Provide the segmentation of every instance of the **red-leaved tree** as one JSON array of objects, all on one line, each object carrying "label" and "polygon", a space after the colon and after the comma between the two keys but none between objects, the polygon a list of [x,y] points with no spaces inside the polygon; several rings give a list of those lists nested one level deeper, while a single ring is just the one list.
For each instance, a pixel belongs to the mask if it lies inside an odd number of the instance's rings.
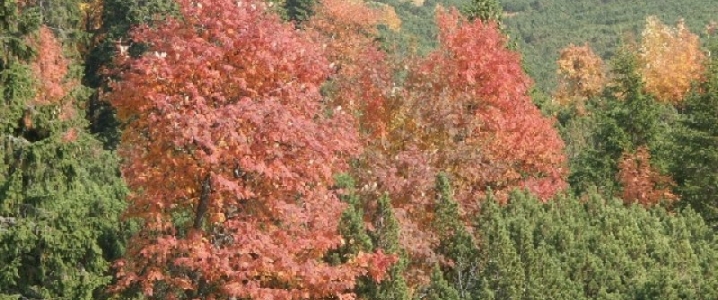
[{"label": "red-leaved tree", "polygon": [[[51,29],[45,26],[41,26],[37,34],[29,37],[28,41],[28,45],[37,50],[37,55],[31,62],[30,67],[34,75],[36,92],[33,100],[28,104],[23,117],[23,126],[29,130],[34,128],[33,120],[37,115],[37,107],[55,105],[58,119],[62,121],[68,121],[78,116],[77,112],[75,108],[76,104],[72,97],[66,97],[68,93],[78,86],[79,82],[68,75],[70,60],[63,55],[63,48],[61,42],[56,38]],[[68,141],[72,141],[76,138],[75,133],[76,128],[71,128],[63,135],[63,140]]]},{"label": "red-leaved tree", "polygon": [[328,97],[336,105],[357,116],[363,131],[371,134],[366,137],[380,136],[386,134],[385,124],[387,95],[392,87],[392,76],[390,67],[387,63],[387,55],[379,49],[375,39],[379,36],[378,25],[384,23],[395,24],[389,26],[398,26],[394,11],[390,9],[378,9],[369,7],[364,0],[321,0],[315,7],[315,14],[304,27],[315,40],[325,46],[325,51],[332,67],[331,82],[327,85]]},{"label": "red-leaved tree", "polygon": [[365,170],[359,173],[367,188],[380,192],[389,191],[402,227],[403,246],[416,258],[423,261],[432,258],[431,242],[433,238],[428,225],[433,217],[435,176],[441,172],[449,174],[456,193],[455,197],[464,213],[471,215],[478,211],[481,199],[490,188],[503,200],[511,189],[528,189],[545,201],[566,187],[566,173],[564,145],[550,119],[543,117],[528,95],[531,82],[522,69],[519,55],[507,49],[505,37],[494,22],[468,21],[456,11],[437,13],[440,44],[438,49],[426,57],[408,65],[409,73],[404,85],[389,96],[385,109],[388,117],[383,122],[388,134],[372,142],[365,153]]},{"label": "red-leaved tree", "polygon": [[[441,47],[413,67],[402,93],[401,105],[394,111],[388,127],[393,131],[385,147],[395,163],[403,158],[426,160],[405,163],[410,169],[401,169],[397,163],[390,172],[377,177],[393,179],[394,183],[388,183],[393,194],[419,197],[421,193],[431,188],[437,171],[445,171],[452,175],[457,191],[457,199],[468,207],[473,206],[477,197],[490,188],[501,195],[513,188],[525,188],[544,199],[548,199],[567,186],[564,180],[566,173],[562,142],[550,119],[543,117],[528,95],[530,80],[521,67],[519,55],[507,49],[505,38],[494,23],[466,20],[456,11],[438,13]],[[422,178],[426,178],[418,186],[411,183]]]},{"label": "red-leaved tree", "polygon": [[662,201],[670,202],[678,200],[677,196],[672,193],[671,189],[675,184],[671,178],[661,174],[650,165],[650,153],[647,147],[641,146],[633,153],[628,152],[623,154],[618,164],[619,168],[619,172],[617,176],[623,188],[622,199],[627,203],[637,203],[646,206],[650,206],[658,204]]},{"label": "red-leaved tree", "polygon": [[330,297],[349,298],[357,276],[367,273],[379,281],[393,258],[379,254],[361,254],[347,264],[329,265],[323,260],[325,253],[343,243],[337,227],[344,206],[330,190],[333,174],[346,169],[345,158],[358,153],[360,148],[352,116],[324,105],[318,89],[328,76],[330,68],[321,48],[270,12],[264,1],[178,0],[182,19],[172,19],[154,28],[142,27],[133,31],[133,40],[147,45],[150,50],[140,58],[121,61],[120,81],[111,86],[110,100],[127,124],[122,140],[123,174],[133,191],[127,214],[144,222],[142,228],[132,239],[125,259],[118,262],[118,291],[136,289],[153,298],[220,298],[285,299]]}]

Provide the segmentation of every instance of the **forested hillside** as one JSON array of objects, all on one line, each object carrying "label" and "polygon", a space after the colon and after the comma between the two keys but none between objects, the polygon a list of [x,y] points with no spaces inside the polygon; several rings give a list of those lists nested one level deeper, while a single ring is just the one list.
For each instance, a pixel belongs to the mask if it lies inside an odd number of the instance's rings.
[{"label": "forested hillside", "polygon": [[[506,31],[518,46],[523,56],[525,66],[530,76],[536,80],[537,87],[548,94],[556,87],[557,81],[555,63],[559,56],[559,50],[571,44],[582,45],[588,42],[601,58],[608,59],[614,56],[623,44],[638,41],[648,16],[655,16],[663,22],[673,25],[683,19],[689,29],[703,38],[707,36],[706,27],[713,21],[718,21],[718,4],[701,0],[672,1],[586,0],[505,0],[501,1],[475,1],[479,3],[494,3],[503,9],[502,18]],[[432,16],[436,5],[451,7],[466,8],[469,0],[431,0],[421,1],[379,0],[394,6],[404,22],[404,33],[410,36],[409,40],[417,44],[420,52],[425,52],[427,48],[433,47],[436,31]]]},{"label": "forested hillside", "polygon": [[706,26],[712,21],[718,21],[718,4],[708,1],[699,0],[677,1],[641,1],[619,0],[610,1],[596,0],[501,0],[505,13],[505,24],[520,46],[529,74],[536,79],[538,86],[545,91],[549,91],[556,86],[555,63],[559,55],[559,50],[571,44],[578,45],[589,44],[603,60],[614,56],[623,44],[639,40],[641,31],[645,28],[645,21],[648,16],[655,16],[664,23],[674,25],[680,20],[685,20],[685,24],[690,30],[704,38],[706,37]]},{"label": "forested hillside", "polygon": [[0,0],[0,285],[0,299],[535,299],[718,299],[718,57],[718,26],[708,21],[716,9],[705,3],[574,2],[469,0],[436,1],[294,0],[64,0],[60,1]]}]

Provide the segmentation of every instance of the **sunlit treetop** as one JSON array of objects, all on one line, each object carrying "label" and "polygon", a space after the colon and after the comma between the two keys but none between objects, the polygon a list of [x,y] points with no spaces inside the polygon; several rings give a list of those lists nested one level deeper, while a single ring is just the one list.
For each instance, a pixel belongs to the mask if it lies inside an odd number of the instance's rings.
[{"label": "sunlit treetop", "polygon": [[649,16],[646,21],[646,26],[642,34],[642,39],[639,51],[639,57],[641,61],[641,72],[645,81],[645,88],[647,92],[654,95],[660,101],[674,103],[680,102],[691,87],[691,83],[699,79],[703,72],[703,64],[705,56],[701,48],[699,37],[689,31],[681,19],[674,28],[664,25],[656,16]]}]

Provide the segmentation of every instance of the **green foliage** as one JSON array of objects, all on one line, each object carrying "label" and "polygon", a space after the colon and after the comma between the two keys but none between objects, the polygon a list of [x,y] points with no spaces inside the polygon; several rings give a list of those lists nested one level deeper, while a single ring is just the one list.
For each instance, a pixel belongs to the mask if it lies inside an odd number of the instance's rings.
[{"label": "green foliage", "polygon": [[402,27],[401,31],[397,33],[390,31],[382,31],[382,39],[386,48],[398,53],[409,55],[417,54],[424,55],[428,53],[438,45],[436,41],[438,34],[438,29],[435,22],[435,12],[438,4],[444,7],[460,7],[466,3],[466,0],[433,0],[415,1],[393,0],[378,0],[377,2],[388,4],[394,7],[395,10],[402,22]]},{"label": "green foliage", "polygon": [[479,19],[483,21],[493,20],[499,22],[502,20],[502,16],[503,12],[502,8],[497,0],[470,0],[469,4],[464,7],[464,13],[468,18],[470,20]]},{"label": "green foliage", "polygon": [[442,271],[441,271],[438,266],[433,269],[431,277],[431,285],[427,288],[426,295],[423,299],[430,300],[459,300],[461,299],[457,290],[452,287],[446,279],[444,279]]},{"label": "green foliage", "polygon": [[[166,16],[177,12],[177,7],[174,0],[103,0],[102,25],[98,33],[104,37],[101,42],[93,48],[89,52],[84,58],[85,66],[83,82],[91,88],[104,88],[107,79],[102,70],[113,68],[112,61],[118,53],[118,44],[129,47],[130,53],[137,55],[143,51],[143,45],[136,44],[127,36],[130,28],[143,24],[152,25],[159,21],[164,20]],[[87,110],[89,115],[91,132],[97,135],[107,149],[115,149],[120,138],[120,124],[115,115],[115,110],[96,93],[90,99]]]},{"label": "green foliage", "polygon": [[635,205],[626,207],[619,199],[605,199],[594,194],[582,200],[570,197],[564,197],[543,205],[536,198],[515,192],[505,207],[487,200],[477,221],[477,236],[481,237],[478,246],[482,251],[480,271],[476,276],[480,279],[479,299],[650,299],[656,297],[667,299],[712,299],[718,296],[718,282],[715,271],[718,252],[716,236],[697,214],[690,209],[670,214],[662,208],[645,209]]},{"label": "green foliage", "polygon": [[[685,107],[682,111],[681,123],[685,126],[683,130],[674,135],[674,148],[671,153],[674,157],[674,163],[671,168],[671,172],[678,185],[676,189],[682,199],[681,204],[685,206],[689,205],[703,216],[707,222],[718,229],[718,200],[715,196],[718,192],[718,139],[718,59],[712,57],[708,64],[705,80],[685,101]],[[713,47],[713,51],[718,51],[718,47]]]},{"label": "green foliage", "polygon": [[80,6],[81,0],[54,0],[52,1],[37,1],[37,6],[34,7],[38,9],[42,16],[43,23],[54,30],[55,34],[62,40],[69,41],[77,41],[89,34],[81,29],[81,17]]},{"label": "green foliage", "polygon": [[[458,203],[453,198],[453,194],[449,180],[446,174],[442,173],[436,177],[436,187],[435,192],[437,196],[436,210],[434,223],[434,227],[439,238],[439,244],[437,253],[441,254],[450,261],[449,266],[445,267],[445,272],[453,285],[452,289],[463,299],[469,299],[471,294],[471,290],[476,284],[477,277],[471,276],[477,272],[477,261],[479,257],[479,252],[476,246],[474,239],[464,226],[459,211]],[[438,293],[451,293],[443,288],[435,287],[442,291]],[[442,285],[441,280],[437,279],[435,284]]]},{"label": "green foliage", "polygon": [[[479,221],[479,230],[482,241],[480,245],[482,261],[479,266],[480,274],[475,276],[479,278],[478,294],[481,299],[514,299],[521,298],[521,293],[524,289],[524,268],[520,258],[521,254],[514,243],[521,245],[525,234],[518,228],[508,227],[507,222],[498,218],[493,220],[494,215],[500,214],[501,210],[496,202],[489,199],[482,208],[482,217]],[[518,240],[512,240],[513,233],[509,228],[519,231],[517,236]]]},{"label": "green foliage", "polygon": [[504,0],[500,2],[508,14],[502,21],[510,33],[518,41],[520,50],[522,49],[529,74],[535,79],[539,88],[546,93],[552,91],[556,84],[555,63],[559,55],[559,50],[571,44],[579,45],[588,42],[598,55],[605,59],[613,57],[618,51],[622,43],[622,39],[640,34],[647,16],[656,15],[663,21],[670,24],[675,22],[680,18],[686,18],[687,26],[694,32],[700,32],[709,21],[715,19],[715,9],[706,6],[706,2],[701,0],[678,1],[643,1],[613,0],[609,1],[583,0]]},{"label": "green foliage", "polygon": [[377,210],[374,221],[375,231],[373,234],[373,239],[377,249],[381,249],[386,253],[398,255],[400,260],[390,267],[387,274],[388,278],[379,283],[371,283],[367,285],[366,291],[360,294],[368,299],[387,300],[406,300],[410,299],[409,289],[404,278],[404,273],[407,267],[408,261],[399,243],[399,235],[400,233],[399,224],[394,214],[389,197],[385,195],[380,197],[377,203]]},{"label": "green foliage", "polygon": [[341,174],[335,177],[335,186],[340,192],[340,198],[349,205],[344,212],[341,220],[339,230],[345,243],[337,250],[329,254],[328,258],[333,264],[345,263],[360,252],[368,253],[380,249],[386,253],[398,255],[400,260],[389,268],[387,276],[382,282],[378,283],[367,277],[359,278],[356,289],[357,295],[366,299],[393,300],[409,299],[409,290],[403,276],[407,267],[408,261],[399,244],[399,224],[394,215],[388,196],[384,196],[379,199],[374,221],[375,225],[375,231],[371,233],[367,230],[364,224],[364,210],[366,209],[362,200],[355,189],[355,183],[353,178],[346,174]]},{"label": "green foliage", "polygon": [[122,249],[118,217],[123,207],[122,201],[124,190],[117,173],[117,160],[109,153],[101,151],[101,145],[89,135],[83,133],[76,142],[66,144],[60,141],[62,133],[53,133],[42,141],[24,143],[21,137],[15,140],[23,144],[10,145],[14,149],[2,149],[6,160],[10,159],[11,165],[1,165],[0,184],[0,218],[6,222],[0,222],[0,264],[5,265],[0,271],[0,289],[4,293],[17,294],[33,298],[48,298],[61,297],[75,299],[94,299],[93,294],[102,290],[109,281],[109,261],[118,257]]},{"label": "green foliage", "polygon": [[330,260],[334,263],[345,263],[352,257],[360,252],[368,253],[373,250],[372,240],[367,231],[364,224],[364,209],[361,199],[355,190],[355,183],[352,177],[346,174],[341,174],[335,177],[335,185],[340,191],[340,199],[348,205],[341,217],[339,231],[345,243],[336,251],[330,254]]},{"label": "green foliage", "polygon": [[26,43],[24,37],[38,29],[41,23],[41,17],[37,8],[28,8],[22,11],[19,10],[17,0],[3,0],[0,4],[0,52],[0,70],[11,69],[11,64],[19,60],[25,60],[29,59],[33,56],[34,52]]},{"label": "green foliage", "polygon": [[287,20],[298,22],[302,22],[308,20],[313,14],[313,8],[316,0],[285,0],[284,5],[284,12]]}]

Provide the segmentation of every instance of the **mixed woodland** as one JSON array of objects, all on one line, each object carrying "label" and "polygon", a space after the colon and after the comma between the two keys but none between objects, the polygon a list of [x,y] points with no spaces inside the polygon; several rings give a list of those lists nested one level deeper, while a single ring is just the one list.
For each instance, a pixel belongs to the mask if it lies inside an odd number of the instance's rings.
[{"label": "mixed woodland", "polygon": [[718,299],[718,42],[717,5],[707,1],[539,0],[93,0],[0,0],[0,299],[546,299]]}]

